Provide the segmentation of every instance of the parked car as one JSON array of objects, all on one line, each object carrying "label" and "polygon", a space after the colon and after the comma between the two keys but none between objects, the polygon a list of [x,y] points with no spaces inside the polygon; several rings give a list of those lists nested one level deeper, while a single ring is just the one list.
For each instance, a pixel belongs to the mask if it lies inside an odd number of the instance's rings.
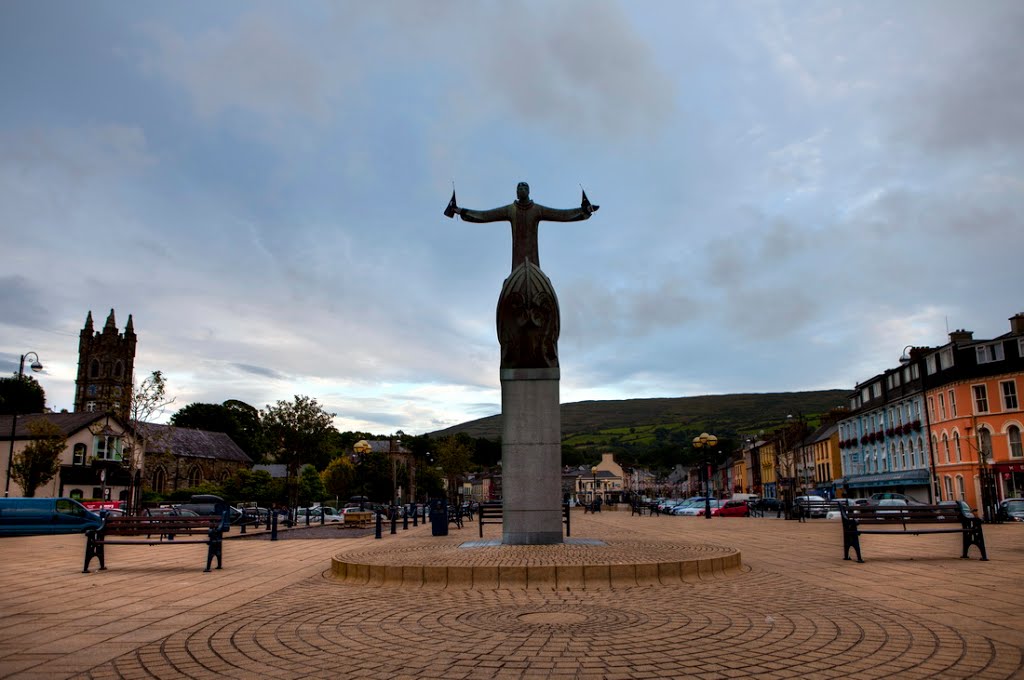
[{"label": "parked car", "polygon": [[729,500],[717,508],[712,510],[712,516],[733,517],[750,517],[750,509],[747,500]]},{"label": "parked car", "polygon": [[753,508],[763,512],[776,512],[782,510],[782,505],[781,501],[775,498],[762,498],[752,505]]},{"label": "parked car", "polygon": [[886,492],[871,494],[870,499],[873,504],[880,504],[879,501],[884,500],[903,500],[905,505],[922,505],[927,504],[904,494],[888,492]]},{"label": "parked car", "polygon": [[69,498],[36,498],[9,497],[0,499],[0,536],[82,533],[90,529],[98,529],[104,520],[98,515],[88,510],[77,501]]},{"label": "parked car", "polygon": [[679,515],[683,514],[683,511],[697,506],[698,504],[703,508],[704,498],[702,497],[693,497],[680,502],[667,510],[665,514]]},{"label": "parked car", "polygon": [[821,496],[813,495],[805,495],[794,498],[793,511],[794,516],[799,517],[803,516],[806,508],[810,508],[807,513],[810,518],[821,518],[827,516],[828,509],[827,504],[829,500]]},{"label": "parked car", "polygon": [[[706,508],[705,501],[697,504],[687,507],[677,514],[684,516],[704,516]],[[721,503],[718,499],[711,499],[708,502],[712,511],[712,515],[714,514],[714,510],[720,507]]]},{"label": "parked car", "polygon": [[941,501],[937,504],[940,506],[959,506],[963,512],[967,517],[973,517],[973,510],[964,500],[948,500],[946,501]]},{"label": "parked car", "polygon": [[1024,498],[1010,498],[1002,501],[999,506],[998,513],[999,517],[1006,521],[1024,521]]}]

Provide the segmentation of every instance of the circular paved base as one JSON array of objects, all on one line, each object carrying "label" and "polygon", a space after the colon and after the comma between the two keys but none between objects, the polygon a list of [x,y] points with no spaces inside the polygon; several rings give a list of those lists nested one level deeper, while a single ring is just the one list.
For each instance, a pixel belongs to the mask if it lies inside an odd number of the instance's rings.
[{"label": "circular paved base", "polygon": [[440,538],[435,541],[423,541],[407,546],[383,544],[340,552],[332,560],[331,575],[340,581],[361,585],[444,588],[497,589],[547,589],[566,590],[659,585],[674,585],[711,579],[738,572],[742,569],[741,553],[735,548],[711,545],[697,545],[666,541],[611,540],[607,542],[568,539],[561,545],[526,546],[497,544],[486,542],[465,542]]}]

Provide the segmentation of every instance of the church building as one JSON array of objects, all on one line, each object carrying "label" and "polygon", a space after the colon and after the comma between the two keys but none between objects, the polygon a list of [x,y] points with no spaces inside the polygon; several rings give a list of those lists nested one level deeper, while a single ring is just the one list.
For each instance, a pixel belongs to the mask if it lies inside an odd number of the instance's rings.
[{"label": "church building", "polygon": [[85,326],[80,333],[78,374],[76,380],[74,413],[84,412],[113,413],[126,422],[129,416],[137,338],[130,314],[123,334],[118,332],[113,308],[101,332],[94,332],[91,310],[87,315]]}]

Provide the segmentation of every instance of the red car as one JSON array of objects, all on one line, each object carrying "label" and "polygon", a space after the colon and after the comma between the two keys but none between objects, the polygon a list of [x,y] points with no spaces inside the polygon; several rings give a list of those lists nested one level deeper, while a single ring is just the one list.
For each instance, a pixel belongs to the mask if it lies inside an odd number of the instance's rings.
[{"label": "red car", "polygon": [[733,517],[749,517],[750,513],[747,500],[731,500],[725,502],[719,507],[712,510],[712,516]]}]

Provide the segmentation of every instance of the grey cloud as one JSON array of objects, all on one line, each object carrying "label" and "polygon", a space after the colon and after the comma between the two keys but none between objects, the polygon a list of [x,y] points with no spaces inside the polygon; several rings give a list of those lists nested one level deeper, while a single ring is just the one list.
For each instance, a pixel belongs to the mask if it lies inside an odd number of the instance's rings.
[{"label": "grey cloud", "polygon": [[674,110],[675,84],[658,68],[650,50],[616,3],[590,1],[554,4],[497,3],[495,16],[481,18],[484,24],[503,27],[497,31],[480,31],[477,95],[500,99],[502,107],[523,119],[549,125],[563,133],[624,135],[652,134],[666,124]]},{"label": "grey cloud", "polygon": [[893,102],[900,112],[897,134],[916,141],[927,149],[942,151],[975,151],[983,149],[999,153],[1012,146],[1019,154],[1024,142],[1024,72],[1021,66],[1024,60],[1024,5],[1018,2],[990,2],[980,6],[966,5],[948,6],[932,27],[931,36],[933,50],[921,88],[898,94]]},{"label": "grey cloud", "polygon": [[276,380],[284,380],[288,377],[275,370],[263,367],[241,363],[233,363],[232,366],[244,372]]},{"label": "grey cloud", "polygon": [[7,325],[28,327],[37,326],[45,322],[49,317],[46,304],[48,295],[24,276],[16,275],[0,277],[0,317]]}]

